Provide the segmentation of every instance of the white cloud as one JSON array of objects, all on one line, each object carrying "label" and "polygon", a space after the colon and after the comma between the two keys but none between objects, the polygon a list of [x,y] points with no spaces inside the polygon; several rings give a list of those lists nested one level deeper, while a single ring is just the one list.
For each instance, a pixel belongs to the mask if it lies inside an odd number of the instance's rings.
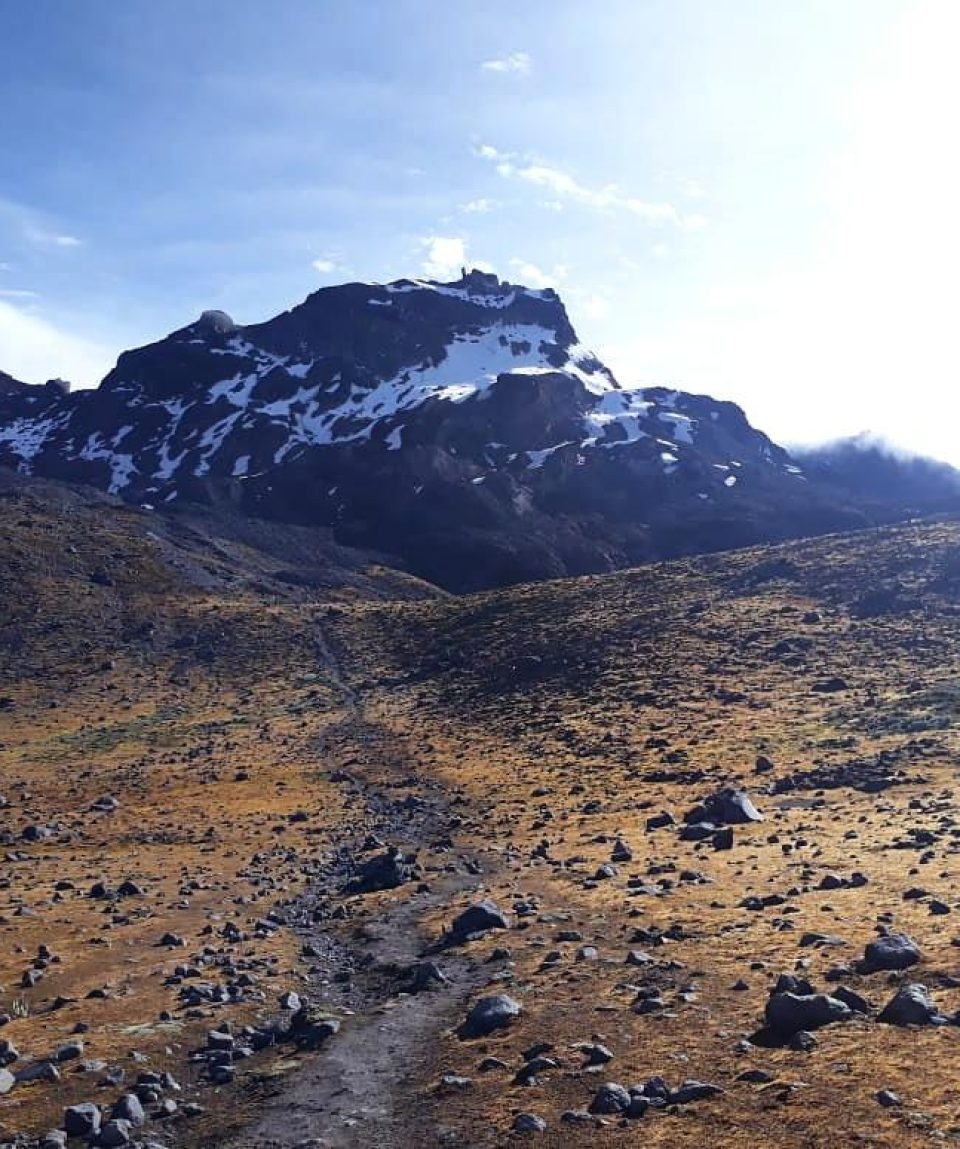
[{"label": "white cloud", "polygon": [[490,73],[528,75],[532,68],[532,58],[528,53],[521,51],[509,53],[505,56],[484,61],[481,65],[481,70]]},{"label": "white cloud", "polygon": [[478,198],[459,205],[459,211],[466,214],[486,214],[495,209],[498,205],[496,201],[488,198]]},{"label": "white cloud", "polygon": [[422,237],[419,241],[419,246],[426,252],[421,266],[423,271],[429,278],[441,280],[458,277],[461,270],[467,263],[467,245],[463,237],[434,235]]},{"label": "white cloud", "polygon": [[116,358],[115,351],[93,341],[62,330],[46,319],[0,299],[0,347],[2,351],[1,370],[28,382],[40,382],[53,377],[62,377],[79,386],[96,385],[112,366]]},{"label": "white cloud", "polygon": [[322,257],[313,260],[311,266],[318,272],[322,274],[328,274],[337,270],[338,266],[337,262],[330,258]]},{"label": "white cloud", "polygon": [[558,264],[548,271],[535,264],[518,258],[512,258],[509,262],[510,266],[516,273],[521,283],[525,286],[539,290],[549,287],[557,287],[567,278],[568,270],[564,265]]},{"label": "white cloud", "polygon": [[577,314],[582,314],[587,320],[596,320],[609,315],[610,306],[608,300],[596,293],[590,293],[576,303]]},{"label": "white cloud", "polygon": [[582,183],[565,171],[536,160],[501,151],[490,145],[480,145],[474,152],[481,158],[493,163],[502,178],[524,182],[548,191],[559,201],[566,200],[594,210],[606,212],[626,212],[654,224],[669,223],[683,230],[698,230],[708,222],[703,215],[684,216],[673,203],[653,201],[631,194],[615,184],[593,186]]},{"label": "white cloud", "polygon": [[685,198],[702,200],[707,198],[707,192],[697,180],[689,178],[682,178],[678,180],[678,188],[680,192]]},{"label": "white cloud", "polygon": [[33,223],[25,222],[22,226],[22,233],[27,241],[39,247],[74,248],[82,246],[84,242],[73,235],[62,233],[39,226]]},{"label": "white cloud", "polygon": [[0,289],[0,297],[11,299],[35,299],[39,298],[39,293],[31,290],[23,289]]},{"label": "white cloud", "polygon": [[[59,230],[51,220],[38,211],[14,201],[0,198],[0,221],[7,220],[26,242],[36,247],[68,249],[83,246],[83,241],[74,235]],[[3,270],[9,270],[9,265],[3,264]]]}]

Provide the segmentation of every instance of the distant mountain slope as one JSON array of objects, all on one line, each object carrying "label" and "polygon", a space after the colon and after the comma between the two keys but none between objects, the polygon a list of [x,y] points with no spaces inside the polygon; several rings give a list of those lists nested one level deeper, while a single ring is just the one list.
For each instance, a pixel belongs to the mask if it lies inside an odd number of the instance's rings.
[{"label": "distant mountain slope", "polygon": [[793,451],[809,478],[834,488],[850,497],[865,501],[894,501],[922,512],[960,509],[960,471],[944,462],[905,453],[869,435],[861,435],[820,446]]},{"label": "distant mountain slope", "polygon": [[94,490],[14,475],[0,469],[0,680],[19,678],[32,669],[100,655],[119,647],[147,655],[184,636],[177,619],[211,598],[259,609],[283,602],[344,603],[354,601],[418,599],[442,594],[435,588],[386,564],[384,558],[338,546],[323,529],[283,527],[242,516],[212,516],[200,509],[158,517]]},{"label": "distant mountain slope", "polygon": [[754,428],[736,405],[661,388],[624,391],[597,357],[580,345],[561,301],[553,290],[535,291],[473,271],[452,284],[405,279],[386,285],[355,283],[319,290],[298,306],[264,323],[239,328],[223,312],[211,312],[159,342],[124,354],[97,391],[62,395],[34,388],[0,418],[0,462],[23,472],[96,485],[133,502],[160,508],[186,502],[235,506],[259,518],[329,527],[340,543],[399,554],[416,572],[451,589],[466,590],[530,579],[607,570],[654,558],[855,527],[871,521],[853,498],[810,482],[787,453]]},{"label": "distant mountain slope", "polygon": [[21,395],[26,391],[28,385],[13,377],[0,369],[0,396],[12,395],[16,394]]}]

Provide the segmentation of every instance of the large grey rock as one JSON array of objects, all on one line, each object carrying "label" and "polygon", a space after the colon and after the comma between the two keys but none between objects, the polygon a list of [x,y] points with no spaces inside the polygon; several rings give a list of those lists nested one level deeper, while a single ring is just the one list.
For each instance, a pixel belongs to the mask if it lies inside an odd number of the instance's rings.
[{"label": "large grey rock", "polygon": [[113,1118],[102,1127],[97,1144],[108,1149],[121,1149],[121,1147],[131,1145],[133,1141],[133,1125],[129,1120],[118,1118]]},{"label": "large grey rock", "polygon": [[67,1107],[64,1111],[63,1128],[70,1137],[94,1138],[101,1130],[101,1112],[98,1106],[92,1103],[82,1103]]},{"label": "large grey rock", "polygon": [[504,994],[483,997],[473,1005],[461,1027],[461,1036],[468,1038],[483,1036],[500,1029],[506,1028],[513,1023],[523,1010],[519,1002]]},{"label": "large grey rock", "polygon": [[344,886],[344,893],[365,893],[393,889],[422,877],[422,872],[415,855],[405,855],[396,846],[390,846],[382,853],[364,862],[361,866],[357,875]]},{"label": "large grey rock", "polygon": [[684,1081],[676,1090],[671,1091],[669,1098],[670,1104],[685,1104],[710,1098],[723,1092],[722,1088],[714,1084],[701,1082],[694,1080]]},{"label": "large grey rock", "polygon": [[230,315],[222,310],[209,309],[203,311],[200,317],[196,322],[196,327],[205,328],[220,334],[229,334],[236,330],[236,323]]},{"label": "large grey rock", "polygon": [[40,1061],[31,1063],[18,1069],[15,1074],[17,1083],[28,1083],[41,1081],[50,1082],[60,1081],[60,1071],[52,1061]]},{"label": "large grey rock", "polygon": [[502,930],[509,929],[510,923],[505,913],[490,899],[483,899],[469,907],[456,917],[451,927],[452,933],[457,939],[492,930]]},{"label": "large grey rock", "polygon": [[605,1115],[625,1112],[631,1104],[631,1095],[625,1087],[615,1082],[609,1082],[604,1084],[595,1092],[588,1109],[591,1114]]},{"label": "large grey rock", "polygon": [[140,1100],[136,1094],[128,1093],[119,1098],[114,1104],[111,1115],[114,1119],[126,1120],[136,1127],[144,1124],[146,1120],[146,1114]]},{"label": "large grey rock", "polygon": [[752,801],[746,791],[730,788],[725,788],[709,796],[698,806],[689,811],[685,817],[685,822],[692,823],[739,824],[762,821],[763,817]]},{"label": "large grey rock", "polygon": [[871,1007],[870,1003],[866,998],[845,986],[839,985],[832,995],[838,1000],[841,1001],[849,1007],[852,1011],[864,1014],[869,1014]]},{"label": "large grey rock", "polygon": [[899,988],[895,995],[877,1017],[880,1022],[899,1026],[916,1025],[940,1025],[947,1024],[948,1019],[941,1015],[924,985],[917,983],[910,983]]},{"label": "large grey rock", "polygon": [[765,1016],[768,1027],[779,1034],[790,1035],[802,1030],[812,1030],[836,1022],[848,1020],[852,1015],[850,1008],[843,1002],[826,994],[814,994],[798,995],[788,992],[773,994],[766,1003]]},{"label": "large grey rock", "polygon": [[919,962],[922,956],[919,947],[910,937],[904,934],[887,934],[867,944],[863,958],[859,965],[860,972],[867,973],[885,970],[903,970]]},{"label": "large grey rock", "polygon": [[288,1036],[302,1049],[317,1049],[338,1032],[340,1028],[340,1020],[324,1016],[305,1004],[291,1019]]}]

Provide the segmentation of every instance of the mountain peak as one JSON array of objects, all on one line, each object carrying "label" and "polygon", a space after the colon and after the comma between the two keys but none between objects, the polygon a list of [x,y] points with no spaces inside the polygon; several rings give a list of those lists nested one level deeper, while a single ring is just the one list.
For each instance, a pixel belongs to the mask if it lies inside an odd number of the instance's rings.
[{"label": "mountain peak", "polygon": [[259,324],[237,325],[224,311],[212,311],[155,343],[124,353],[97,391],[8,399],[0,413],[0,462],[30,473],[87,482],[151,507],[227,500],[263,518],[324,525],[342,542],[399,554],[417,572],[454,589],[614,567],[669,553],[732,545],[850,523],[819,504],[817,495],[787,454],[749,424],[737,406],[662,388],[624,391],[598,357],[581,345],[557,291],[529,289],[474,267],[451,282],[405,278],[384,284],[354,282],[320,288],[291,309]]}]

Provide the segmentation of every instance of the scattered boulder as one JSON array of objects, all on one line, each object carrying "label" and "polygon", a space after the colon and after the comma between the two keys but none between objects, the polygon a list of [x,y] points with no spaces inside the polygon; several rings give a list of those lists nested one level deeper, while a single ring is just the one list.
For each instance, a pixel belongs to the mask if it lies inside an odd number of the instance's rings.
[{"label": "scattered boulder", "polygon": [[460,1037],[467,1038],[485,1036],[497,1030],[509,1027],[522,1013],[522,1005],[507,995],[501,994],[481,998],[472,1006],[460,1028]]},{"label": "scattered boulder", "polygon": [[714,1084],[701,1082],[694,1080],[689,1080],[682,1083],[677,1089],[670,1092],[668,1099],[670,1104],[685,1104],[710,1098],[723,1092],[722,1088]]},{"label": "scattered boulder", "polygon": [[452,937],[460,940],[494,930],[505,930],[510,928],[510,920],[492,899],[483,899],[467,908],[454,919],[451,928]]},{"label": "scattered boulder", "polygon": [[734,842],[734,837],[732,828],[728,826],[719,830],[713,835],[712,842],[713,848],[718,851],[728,850],[733,848]]},{"label": "scattered boulder", "polygon": [[422,872],[415,855],[405,855],[397,846],[390,846],[382,853],[362,863],[357,875],[344,886],[344,893],[359,894],[393,889],[422,877]]},{"label": "scattered boulder", "polygon": [[133,1143],[133,1126],[130,1121],[119,1118],[113,1118],[105,1124],[101,1130],[97,1144],[105,1149],[120,1149]]},{"label": "scattered boulder", "polygon": [[916,1025],[943,1025],[948,1023],[948,1019],[941,1014],[930,997],[925,986],[918,983],[911,983],[900,987],[878,1016],[878,1022],[899,1026]]},{"label": "scattered boulder", "polygon": [[848,1020],[852,1015],[850,1007],[842,1001],[828,995],[817,993],[800,995],[788,992],[772,994],[766,1005],[765,1014],[766,1023],[771,1030],[780,1035],[790,1035],[802,1030],[813,1030],[835,1022]]},{"label": "scattered boulder", "polygon": [[325,1016],[315,1011],[309,1005],[305,1004],[292,1016],[288,1033],[298,1047],[310,1050],[317,1049],[338,1032],[341,1024],[337,1019]]},{"label": "scattered boulder", "polygon": [[833,997],[847,1005],[852,1011],[866,1015],[870,1013],[871,1007],[870,1003],[864,997],[845,986],[841,985],[832,993]]},{"label": "scattered boulder", "polygon": [[409,971],[409,982],[403,987],[406,991],[414,994],[438,988],[443,985],[448,984],[448,979],[437,964],[431,961],[414,964]]},{"label": "scattered boulder", "polygon": [[731,825],[763,821],[763,816],[745,791],[732,788],[725,788],[705,798],[698,806],[691,809],[684,818],[687,823],[712,823],[716,825]]},{"label": "scattered boulder", "polygon": [[98,1106],[92,1103],[83,1103],[67,1107],[64,1111],[63,1128],[69,1137],[93,1139],[99,1134],[101,1127],[101,1112]]},{"label": "scattered boulder", "polygon": [[630,847],[622,838],[618,838],[615,843],[611,855],[611,860],[616,863],[624,863],[633,860],[633,853]]},{"label": "scattered boulder", "polygon": [[537,1133],[546,1131],[547,1127],[547,1123],[543,1118],[531,1113],[519,1113],[514,1119],[511,1127],[514,1132],[523,1133]]},{"label": "scattered boulder", "polygon": [[134,1126],[142,1126],[146,1120],[146,1114],[138,1096],[133,1093],[127,1093],[120,1097],[115,1103],[110,1114],[113,1119],[125,1121]]},{"label": "scattered boulder", "polygon": [[630,1092],[623,1086],[613,1082],[609,1082],[602,1085],[595,1093],[588,1108],[589,1113],[599,1115],[606,1115],[622,1113],[629,1109],[632,1100]]},{"label": "scattered boulder", "polygon": [[920,949],[912,939],[904,934],[890,933],[866,944],[864,956],[858,967],[860,973],[869,973],[886,970],[903,970],[918,963],[922,957]]},{"label": "scattered boulder", "polygon": [[648,817],[645,824],[647,831],[653,831],[669,827],[675,825],[675,819],[671,813],[664,811],[661,813]]}]

